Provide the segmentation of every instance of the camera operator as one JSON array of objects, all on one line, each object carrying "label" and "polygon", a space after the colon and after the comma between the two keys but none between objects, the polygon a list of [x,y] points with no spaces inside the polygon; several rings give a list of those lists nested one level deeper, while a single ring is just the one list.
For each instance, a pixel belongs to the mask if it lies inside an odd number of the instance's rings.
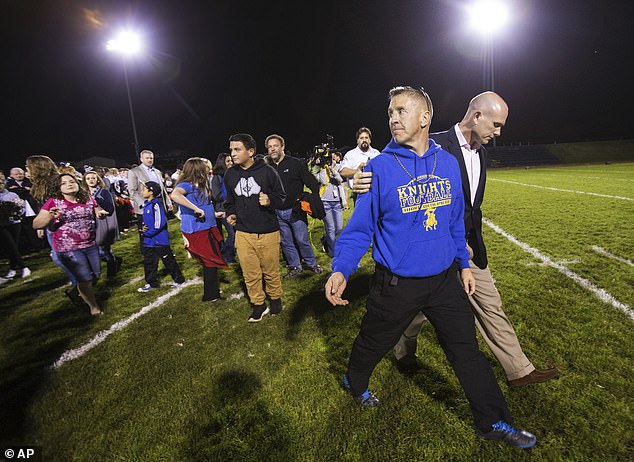
[{"label": "camera operator", "polygon": [[341,153],[335,151],[331,153],[328,148],[320,147],[316,147],[314,156],[311,160],[311,171],[316,178],[320,185],[320,196],[324,205],[325,213],[324,221],[325,235],[321,239],[324,250],[331,259],[334,255],[334,244],[336,239],[343,227],[343,208],[347,206],[346,191],[342,183],[344,181],[340,173],[342,167],[340,163],[341,159]]},{"label": "camera operator", "polygon": [[[347,152],[344,157],[342,163],[341,176],[348,179],[349,188],[352,190],[354,174],[358,171],[362,171],[369,160],[380,154],[380,152],[371,146],[371,130],[366,127],[362,127],[357,130],[356,135],[357,147]],[[353,192],[352,197],[356,203],[357,194]]]}]

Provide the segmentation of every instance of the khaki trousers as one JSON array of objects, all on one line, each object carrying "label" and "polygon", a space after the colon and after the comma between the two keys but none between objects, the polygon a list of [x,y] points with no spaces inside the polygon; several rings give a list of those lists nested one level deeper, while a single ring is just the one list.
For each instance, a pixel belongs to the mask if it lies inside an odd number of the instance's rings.
[{"label": "khaki trousers", "polygon": [[[473,296],[469,297],[477,326],[483,338],[504,370],[508,380],[513,380],[530,374],[535,368],[523,352],[514,329],[503,310],[501,298],[494,282],[489,268],[480,269],[470,260],[470,267],[476,282],[476,290]],[[416,360],[417,337],[426,318],[420,311],[407,328],[394,348],[394,354],[397,360],[407,363]],[[472,255],[471,249],[469,248],[470,255]]]},{"label": "khaki trousers", "polygon": [[[241,231],[236,231],[235,240],[235,245],[248,294],[251,304],[260,305],[264,304],[267,294],[272,299],[280,299],[282,295],[282,286],[279,261],[280,235],[279,231],[263,234],[248,233]],[[265,289],[262,284],[264,279]]]}]

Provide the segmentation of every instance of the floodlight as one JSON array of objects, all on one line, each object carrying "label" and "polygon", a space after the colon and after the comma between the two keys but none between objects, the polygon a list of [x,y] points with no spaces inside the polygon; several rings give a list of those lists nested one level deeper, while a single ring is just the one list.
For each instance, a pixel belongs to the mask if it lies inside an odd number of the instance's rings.
[{"label": "floodlight", "polygon": [[488,35],[491,35],[504,27],[507,23],[509,19],[509,13],[507,5],[503,0],[480,0],[467,7],[472,28],[479,30]]},{"label": "floodlight", "polygon": [[142,49],[142,43],[140,37],[137,33],[127,30],[123,30],[115,38],[108,41],[106,45],[107,50],[127,55],[133,55],[139,53]]},{"label": "floodlight", "polygon": [[143,46],[140,36],[136,33],[130,30],[123,30],[113,39],[109,40],[106,44],[106,50],[118,53],[122,56],[122,60],[125,84],[127,92],[130,116],[131,120],[134,139],[135,156],[139,154],[139,145],[134,114],[132,101],[126,65],[127,57],[137,54],[142,51]]}]

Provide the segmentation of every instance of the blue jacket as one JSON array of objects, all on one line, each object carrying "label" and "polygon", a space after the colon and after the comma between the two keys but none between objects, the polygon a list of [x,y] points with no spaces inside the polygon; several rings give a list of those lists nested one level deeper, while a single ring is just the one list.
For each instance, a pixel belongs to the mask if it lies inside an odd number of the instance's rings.
[{"label": "blue jacket", "polygon": [[143,208],[143,224],[147,226],[148,230],[141,233],[143,247],[154,247],[169,246],[169,236],[167,228],[167,219],[161,201],[155,198],[150,201],[145,201]]},{"label": "blue jacket", "polygon": [[386,267],[394,274],[405,277],[424,277],[436,275],[447,269],[456,261],[460,268],[469,268],[469,257],[466,247],[463,216],[464,206],[459,166],[455,158],[430,139],[429,148],[422,157],[397,143],[392,139],[380,155],[369,161],[364,171],[373,171],[373,183],[370,192],[359,196],[352,216],[336,242],[332,266],[333,272],[341,272],[347,279],[356,268],[371,242],[373,243],[373,257],[376,262]]}]

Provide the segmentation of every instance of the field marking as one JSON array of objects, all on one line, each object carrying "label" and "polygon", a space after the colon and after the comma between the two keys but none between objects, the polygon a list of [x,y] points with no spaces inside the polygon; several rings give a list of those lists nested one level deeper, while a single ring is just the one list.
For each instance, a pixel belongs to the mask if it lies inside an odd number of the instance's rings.
[{"label": "field marking", "polygon": [[130,280],[124,284],[122,285],[127,285],[136,283],[141,281],[144,280],[144,275],[137,277]]},{"label": "field marking", "polygon": [[123,329],[136,319],[148,313],[157,307],[161,305],[188,286],[201,283],[201,278],[195,278],[173,289],[169,292],[161,296],[155,300],[127,318],[117,322],[108,328],[97,333],[91,340],[77,348],[65,351],[58,360],[53,363],[52,368],[56,369],[60,367],[65,363],[81,357],[86,353],[103,342],[107,337],[116,332]]},{"label": "field marking", "polygon": [[[595,168],[581,169],[575,169],[564,167],[559,168],[536,168],[530,170],[537,171],[557,171],[574,172],[578,172],[593,173],[597,171]],[[622,174],[631,175],[631,171],[608,170],[604,170],[599,172],[607,175],[616,174]]]},{"label": "field marking", "polygon": [[605,290],[597,286],[590,281],[581,277],[561,264],[553,260],[536,249],[520,241],[512,235],[508,233],[484,217],[482,222],[498,233],[505,237],[510,241],[543,262],[543,263],[556,269],[566,276],[570,278],[584,288],[591,291],[601,300],[621,310],[634,321],[634,311],[627,305],[619,301]]},{"label": "field marking", "polygon": [[607,198],[617,199],[624,200],[633,201],[634,199],[626,197],[620,196],[615,196],[596,193],[575,190],[563,189],[551,187],[523,183],[509,180],[505,180],[493,178],[489,178],[489,180],[502,182],[524,186],[555,191],[562,192],[568,192],[572,193],[589,195]]},{"label": "field marking", "polygon": [[[628,178],[615,178],[608,176],[601,177],[595,176],[575,176],[575,179],[587,179],[607,181],[619,181],[634,182],[634,179]],[[560,173],[545,173],[544,175],[540,175],[540,178],[549,177],[561,177]],[[565,171],[570,171],[569,169]]]},{"label": "field marking", "polygon": [[634,262],[628,259],[623,258],[613,254],[602,248],[597,246],[593,245],[591,249],[598,253],[609,257],[618,261],[626,264],[630,266],[634,267]]},{"label": "field marking", "polygon": [[245,296],[244,292],[240,291],[240,292],[230,295],[227,299],[228,301],[237,300],[238,300],[244,297]]}]

